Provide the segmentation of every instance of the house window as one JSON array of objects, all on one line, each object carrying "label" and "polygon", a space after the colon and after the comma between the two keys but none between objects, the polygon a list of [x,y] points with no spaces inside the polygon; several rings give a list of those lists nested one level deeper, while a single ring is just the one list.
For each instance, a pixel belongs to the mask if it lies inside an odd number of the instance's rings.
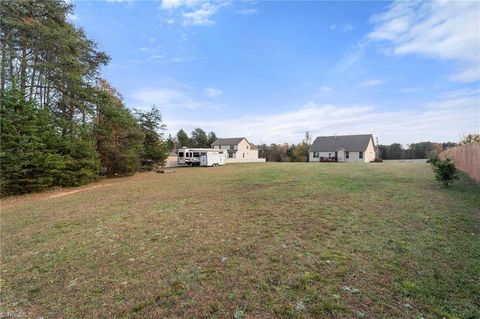
[{"label": "house window", "polygon": [[233,154],[234,156],[233,152],[229,152],[228,155],[229,158],[234,158],[234,157]]},{"label": "house window", "polygon": [[230,145],[230,150],[233,150],[234,149],[234,145]]},{"label": "house window", "polygon": [[313,158],[319,158],[319,152],[313,152]]},{"label": "house window", "polygon": [[243,153],[243,158],[245,158],[245,153]]},{"label": "house window", "polygon": [[359,158],[362,159],[363,159],[363,152],[359,152]]},{"label": "house window", "polygon": [[347,150],[345,153],[345,158],[348,159],[349,159],[349,153]]}]

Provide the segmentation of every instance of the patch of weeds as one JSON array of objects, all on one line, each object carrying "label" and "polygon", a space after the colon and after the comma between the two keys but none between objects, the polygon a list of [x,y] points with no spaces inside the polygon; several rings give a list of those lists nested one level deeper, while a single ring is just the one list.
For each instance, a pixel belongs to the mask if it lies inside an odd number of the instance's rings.
[{"label": "patch of weeds", "polygon": [[132,308],[132,312],[135,313],[141,312],[144,309],[152,305],[154,303],[151,301],[144,301],[142,302],[137,304]]},{"label": "patch of weeds", "polygon": [[234,312],[234,319],[243,319],[247,316],[246,315],[244,310],[240,308],[236,308]]},{"label": "patch of weeds", "polygon": [[320,317],[331,316],[335,317],[346,313],[347,309],[343,300],[332,295],[333,296],[317,296],[317,298],[311,300],[310,304],[308,308],[309,312],[316,317]]},{"label": "patch of weeds", "polygon": [[402,283],[403,292],[408,296],[414,296],[417,291],[417,287],[415,283],[415,282],[408,280],[404,280]]},{"label": "patch of weeds", "polygon": [[153,211],[159,213],[172,212],[178,209],[187,204],[188,204],[188,200],[176,200],[178,201],[164,202],[157,204],[150,209]]}]

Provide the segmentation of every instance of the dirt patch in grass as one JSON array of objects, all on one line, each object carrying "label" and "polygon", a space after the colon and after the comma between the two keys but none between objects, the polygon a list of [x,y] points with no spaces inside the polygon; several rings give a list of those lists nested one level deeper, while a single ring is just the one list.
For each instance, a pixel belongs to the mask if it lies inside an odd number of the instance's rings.
[{"label": "dirt patch in grass", "polygon": [[366,165],[334,164],[269,163],[228,165],[224,167],[179,169],[176,174],[146,173],[123,179],[108,180],[84,187],[2,200],[1,232],[2,288],[1,313],[24,313],[31,317],[89,318],[94,317],[142,318],[147,317],[258,318],[436,318],[440,316],[452,318],[479,318],[478,299],[480,292],[480,228],[480,187],[464,177],[450,189],[438,187],[428,166],[422,163],[387,163]]}]

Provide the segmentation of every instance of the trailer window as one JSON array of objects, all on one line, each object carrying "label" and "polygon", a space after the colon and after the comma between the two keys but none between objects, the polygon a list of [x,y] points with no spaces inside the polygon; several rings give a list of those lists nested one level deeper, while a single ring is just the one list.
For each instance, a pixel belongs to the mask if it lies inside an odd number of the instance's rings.
[{"label": "trailer window", "polygon": [[185,152],[185,157],[188,158],[189,157],[189,153],[187,152]]},{"label": "trailer window", "polygon": [[193,157],[199,157],[199,153],[198,152],[194,152],[193,155]]},{"label": "trailer window", "polygon": [[201,152],[201,155],[207,155],[207,153],[205,152]]},{"label": "trailer window", "polygon": [[184,155],[184,153],[183,152],[179,152],[178,156],[181,157],[185,156]]}]

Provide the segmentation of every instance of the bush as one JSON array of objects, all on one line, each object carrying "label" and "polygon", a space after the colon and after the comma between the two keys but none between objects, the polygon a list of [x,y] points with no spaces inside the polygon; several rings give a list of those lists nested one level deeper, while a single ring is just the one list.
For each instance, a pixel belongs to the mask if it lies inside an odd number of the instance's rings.
[{"label": "bush", "polygon": [[440,159],[437,154],[433,154],[427,161],[427,163],[430,163],[434,168],[436,165],[436,164]]},{"label": "bush", "polygon": [[436,175],[436,179],[442,183],[447,188],[454,180],[459,179],[458,172],[457,168],[456,168],[455,164],[451,158],[447,158],[443,160],[435,156],[429,160]]}]

